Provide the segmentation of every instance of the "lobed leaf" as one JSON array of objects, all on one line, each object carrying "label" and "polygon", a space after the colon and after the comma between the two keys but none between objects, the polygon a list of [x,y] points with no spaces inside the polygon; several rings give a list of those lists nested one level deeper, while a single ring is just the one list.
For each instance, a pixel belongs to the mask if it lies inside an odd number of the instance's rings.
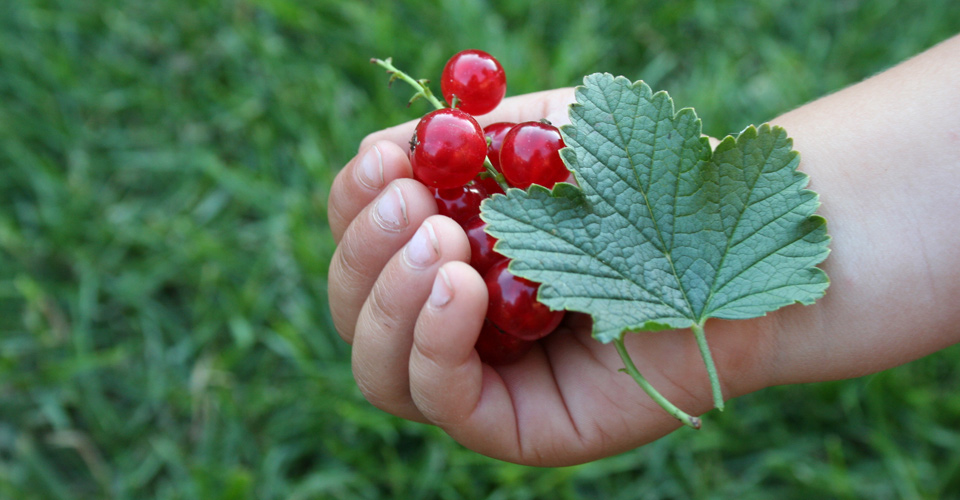
[{"label": "lobed leaf", "polygon": [[808,304],[822,296],[829,282],[825,272],[815,267],[827,257],[829,240],[824,219],[813,214],[819,205],[817,194],[805,188],[809,178],[796,170],[800,159],[784,129],[767,125],[746,128],[737,138],[727,137],[712,152],[693,108],[677,110],[666,92],[653,93],[648,85],[607,74],[587,75],[570,110],[571,125],[561,128],[567,147],[560,153],[578,185],[559,184],[551,191],[535,185],[526,191],[511,189],[484,202],[481,212],[491,234],[498,239],[497,251],[513,259],[511,271],[541,284],[539,299],[549,307],[592,314],[595,338],[607,343],[627,331],[683,328],[702,324],[709,318],[743,319],[759,316],[793,302]]}]

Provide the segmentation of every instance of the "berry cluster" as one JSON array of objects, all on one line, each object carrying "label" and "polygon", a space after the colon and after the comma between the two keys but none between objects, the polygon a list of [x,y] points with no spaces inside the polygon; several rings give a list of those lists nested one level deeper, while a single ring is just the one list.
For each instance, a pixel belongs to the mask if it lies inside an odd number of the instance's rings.
[{"label": "berry cluster", "polygon": [[372,60],[389,71],[393,79],[402,78],[419,90],[413,98],[426,97],[437,109],[421,117],[410,143],[410,159],[415,178],[431,189],[437,202],[438,212],[453,219],[463,227],[471,247],[471,264],[484,278],[489,294],[489,303],[485,322],[475,347],[484,362],[495,365],[512,363],[527,353],[537,340],[552,332],[563,318],[564,311],[552,311],[535,299],[540,285],[516,276],[508,270],[509,260],[494,250],[495,239],[485,231],[486,223],[479,217],[481,201],[512,187],[524,189],[535,183],[551,189],[557,182],[566,180],[569,174],[558,153],[564,145],[558,129],[545,121],[532,121],[519,123],[497,122],[482,128],[473,117],[491,112],[503,99],[506,89],[505,73],[499,62],[488,53],[478,50],[465,50],[454,55],[444,67],[441,79],[442,94],[450,107],[446,107],[430,93],[425,81],[412,79],[392,66],[391,61]]}]

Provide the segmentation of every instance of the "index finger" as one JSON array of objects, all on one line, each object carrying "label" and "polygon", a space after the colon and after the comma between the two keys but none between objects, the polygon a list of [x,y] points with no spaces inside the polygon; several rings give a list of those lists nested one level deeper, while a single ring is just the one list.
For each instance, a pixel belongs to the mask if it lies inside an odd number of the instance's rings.
[{"label": "index finger", "polygon": [[335,177],[328,200],[328,220],[335,242],[339,244],[346,229],[362,209],[375,199],[384,187],[395,179],[412,177],[412,170],[405,150],[388,141],[379,141],[360,148],[359,153]]}]

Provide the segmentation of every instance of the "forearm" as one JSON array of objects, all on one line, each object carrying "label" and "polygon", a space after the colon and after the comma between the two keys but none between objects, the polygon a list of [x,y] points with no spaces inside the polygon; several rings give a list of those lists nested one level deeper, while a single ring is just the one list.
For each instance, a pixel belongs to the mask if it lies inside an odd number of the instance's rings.
[{"label": "forearm", "polygon": [[824,266],[833,281],[826,297],[813,307],[784,309],[775,320],[779,332],[771,346],[772,384],[791,383],[852,377],[902,364],[960,341],[960,90],[960,35],[873,78],[785,114],[773,121],[787,130],[801,154],[800,168],[811,176],[810,187],[821,194],[821,214],[827,217],[833,251]]}]

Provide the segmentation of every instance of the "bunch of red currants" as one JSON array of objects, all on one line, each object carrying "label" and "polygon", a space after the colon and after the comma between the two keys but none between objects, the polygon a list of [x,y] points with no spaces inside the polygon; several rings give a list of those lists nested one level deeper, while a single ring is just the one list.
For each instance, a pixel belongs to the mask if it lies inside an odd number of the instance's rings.
[{"label": "bunch of red currants", "polygon": [[458,222],[468,236],[471,250],[471,265],[484,277],[489,293],[489,303],[485,322],[475,347],[484,363],[496,365],[512,363],[525,355],[537,340],[551,333],[562,320],[564,312],[551,310],[535,299],[540,285],[516,276],[508,268],[509,260],[492,249],[496,240],[485,231],[486,223],[479,217],[481,201],[510,187],[525,189],[535,183],[551,189],[557,182],[567,180],[569,173],[558,154],[564,144],[558,129],[545,121],[531,121],[519,123],[497,122],[482,128],[473,117],[489,113],[500,103],[507,91],[504,69],[494,57],[480,50],[465,50],[454,55],[443,68],[441,83],[442,93],[450,107],[439,107],[439,101],[433,101],[439,108],[422,117],[410,142],[410,158],[415,178],[431,189],[437,202],[438,212]]}]

